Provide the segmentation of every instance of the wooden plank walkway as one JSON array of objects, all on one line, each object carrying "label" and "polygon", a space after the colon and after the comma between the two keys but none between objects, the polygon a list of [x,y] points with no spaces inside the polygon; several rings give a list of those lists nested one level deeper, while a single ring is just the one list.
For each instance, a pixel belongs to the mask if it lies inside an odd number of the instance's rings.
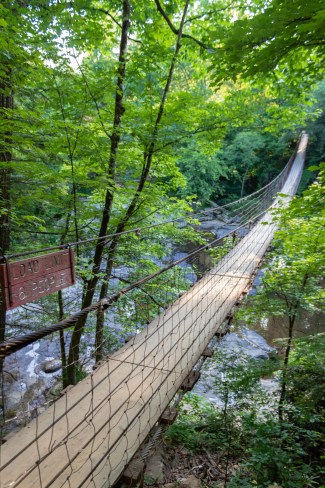
[{"label": "wooden plank walkway", "polygon": [[[269,225],[258,223],[220,263],[199,281],[186,293],[155,319],[137,336],[99,366],[90,376],[68,391],[51,407],[1,446],[0,453],[0,488],[48,488],[110,487],[114,484],[160,417],[202,354],[208,343],[249,283],[252,274],[259,263],[271,241],[276,227],[272,222],[272,216],[268,213],[262,220]],[[293,196],[300,179],[308,136],[303,136],[296,158],[282,191]]]}]

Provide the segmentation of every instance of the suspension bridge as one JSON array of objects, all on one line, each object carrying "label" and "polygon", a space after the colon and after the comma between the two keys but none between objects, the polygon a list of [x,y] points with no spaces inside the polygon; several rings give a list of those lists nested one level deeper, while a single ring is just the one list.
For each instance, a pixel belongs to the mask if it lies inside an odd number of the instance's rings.
[{"label": "suspension bridge", "polygon": [[[243,293],[250,287],[252,276],[272,240],[277,224],[273,222],[272,211],[266,211],[238,244],[185,293],[153,319],[145,328],[123,347],[98,364],[95,371],[75,386],[65,390],[57,401],[4,443],[0,450],[0,487],[41,488],[53,487],[68,488],[92,488],[111,487],[117,482],[128,465],[168,407],[180,388],[186,389],[186,384],[211,339],[218,331],[224,320]],[[284,174],[285,180],[280,188],[273,186],[269,196],[273,208],[279,204],[279,199],[275,199],[275,190],[290,197],[295,194],[302,173],[308,136],[302,135],[295,157]],[[248,217],[256,221],[256,212]],[[264,210],[258,207],[260,215]]]}]

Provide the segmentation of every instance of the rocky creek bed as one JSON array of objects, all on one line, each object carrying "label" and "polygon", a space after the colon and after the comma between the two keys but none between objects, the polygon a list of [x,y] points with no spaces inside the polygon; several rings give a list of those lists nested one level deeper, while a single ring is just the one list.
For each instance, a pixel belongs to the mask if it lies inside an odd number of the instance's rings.
[{"label": "rocky creek bed", "polygon": [[[0,403],[5,412],[6,432],[25,424],[32,417],[42,412],[49,402],[54,399],[62,386],[60,379],[62,374],[60,355],[60,348],[58,338],[49,337],[28,346],[5,359],[3,366],[3,382]],[[285,336],[286,330],[282,320],[272,320],[256,325],[255,330],[243,327],[226,335],[221,342],[214,341],[213,346],[233,354],[248,356],[258,359],[266,358],[275,354],[275,349],[271,343],[274,338]],[[207,398],[217,405],[220,404],[220,399],[213,390],[213,382],[218,373],[212,361],[207,360],[202,372],[200,381],[196,384],[194,392]],[[210,232],[212,237],[221,237],[236,227],[238,223],[226,224],[217,220],[212,220],[202,223],[201,229],[205,232]],[[87,344],[93,344],[93,335],[88,331],[82,338],[82,343],[87,345],[83,349],[84,366],[85,372],[91,372],[94,362]],[[304,316],[297,325],[297,330],[303,334],[307,329],[310,334],[319,322],[318,318],[312,322],[309,316]],[[173,260],[177,260],[193,249],[193,244],[189,243],[173,251],[172,256]],[[211,266],[209,256],[205,253],[198,257],[199,272],[203,273],[206,268]],[[276,381],[272,379],[260,379],[263,386],[271,393],[277,388]],[[114,322],[114,316],[106,323],[114,332],[122,344],[124,340],[119,329]],[[66,300],[71,300],[80,293],[80,289],[64,290]],[[261,281],[263,270],[259,270],[256,277],[250,294],[254,294]],[[197,278],[193,270],[189,269],[187,277],[191,282],[195,282]],[[67,346],[69,342],[69,334],[66,338]],[[17,310],[14,317],[20,316]],[[27,315],[24,321],[28,323]],[[248,232],[244,228],[242,232]]]}]

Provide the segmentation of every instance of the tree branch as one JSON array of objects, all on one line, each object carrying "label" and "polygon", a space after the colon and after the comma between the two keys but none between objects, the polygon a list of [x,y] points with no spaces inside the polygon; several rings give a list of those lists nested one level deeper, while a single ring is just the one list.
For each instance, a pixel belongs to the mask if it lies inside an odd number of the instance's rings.
[{"label": "tree branch", "polygon": [[221,124],[220,125],[216,123],[209,126],[204,127],[200,127],[189,132],[187,132],[174,139],[163,144],[161,146],[154,149],[154,153],[160,152],[162,150],[171,145],[178,143],[183,140],[185,139],[193,136],[200,133],[224,128],[226,126]]},{"label": "tree branch", "polygon": [[185,23],[188,23],[201,18],[207,15],[215,14],[226,10],[233,6],[234,2],[233,2],[219,9],[216,9],[201,13],[186,20]]},{"label": "tree branch", "polygon": [[[149,297],[153,302],[161,308],[165,309],[165,305],[164,305],[156,300],[153,296],[146,291],[142,286],[138,285],[137,284],[136,288],[140,289],[143,293]],[[126,279],[118,276],[116,275],[112,275],[111,278],[113,278],[118,279],[118,280],[127,284],[132,284],[133,282]]]},{"label": "tree branch", "polygon": [[[155,0],[156,5],[159,12],[163,17],[170,28],[175,35],[179,35],[179,29],[178,29],[174,26],[166,13],[162,7],[162,6],[159,0]],[[193,41],[197,44],[204,49],[210,49],[212,48],[206,45],[202,42],[192,36],[188,34],[184,34],[182,31],[181,36],[183,38],[187,38]]]},{"label": "tree branch", "polygon": [[162,7],[159,0],[155,0],[155,3],[157,7],[158,12],[161,14],[170,28],[175,35],[178,35],[179,31],[179,30],[175,28],[168,16]]},{"label": "tree branch", "polygon": [[[87,7],[85,9],[91,10],[103,13],[104,14],[111,18],[112,21],[121,29],[122,29],[122,26],[115,18],[110,12],[105,9],[101,8]],[[128,39],[134,42],[142,44],[142,41],[139,40],[131,37],[128,34]]]}]

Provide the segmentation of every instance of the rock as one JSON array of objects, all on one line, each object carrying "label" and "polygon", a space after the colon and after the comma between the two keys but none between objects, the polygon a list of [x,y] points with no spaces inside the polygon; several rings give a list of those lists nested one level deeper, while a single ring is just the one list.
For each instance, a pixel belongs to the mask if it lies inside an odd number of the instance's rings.
[{"label": "rock", "polygon": [[197,228],[201,228],[202,230],[207,231],[214,232],[225,225],[226,224],[222,221],[218,220],[207,220],[205,221],[200,223],[200,226],[197,226]]},{"label": "rock", "polygon": [[231,333],[225,336],[220,344],[219,348],[232,354],[242,353],[255,359],[268,359],[271,353],[273,356],[275,353],[275,349],[267,344],[264,338],[254,331],[243,328],[239,331],[239,335],[235,333]]},{"label": "rock", "polygon": [[164,471],[164,465],[162,461],[161,452],[156,452],[148,459],[144,475],[145,485],[152,485],[158,483],[163,483],[165,478]]},{"label": "rock", "polygon": [[7,371],[8,370],[3,370],[3,374],[4,380],[5,382],[10,384],[15,382],[19,380],[19,369],[18,371],[17,368],[15,370]]},{"label": "rock", "polygon": [[180,485],[185,488],[201,488],[202,485],[201,480],[200,480],[193,475],[191,475],[186,478],[181,480],[180,481]]},{"label": "rock", "polygon": [[57,371],[61,369],[62,365],[61,360],[57,359],[53,359],[53,360],[46,361],[42,366],[42,370],[46,373],[52,373]]},{"label": "rock", "polygon": [[276,355],[276,350],[268,344],[266,340],[259,334],[255,331],[250,330],[245,328],[241,328],[241,333],[245,340],[251,345],[256,348],[259,348],[265,352],[269,354],[275,353]]}]

